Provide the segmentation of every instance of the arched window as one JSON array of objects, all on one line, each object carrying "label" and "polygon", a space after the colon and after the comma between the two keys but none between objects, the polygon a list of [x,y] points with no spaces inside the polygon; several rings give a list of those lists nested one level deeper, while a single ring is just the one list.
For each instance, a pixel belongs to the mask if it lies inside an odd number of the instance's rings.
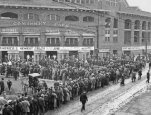
[{"label": "arched window", "polygon": [[79,21],[79,18],[76,16],[70,15],[72,16],[67,16],[65,17],[65,21]]},{"label": "arched window", "polygon": [[105,21],[105,26],[106,28],[110,28],[111,22],[111,18],[106,18]]},{"label": "arched window", "polygon": [[83,16],[83,21],[86,22],[94,22],[94,17],[88,16],[84,17]]},{"label": "arched window", "polygon": [[146,26],[146,21],[143,21],[142,24],[142,30],[146,30],[147,24]]},{"label": "arched window", "polygon": [[1,14],[1,19],[18,19],[18,14],[10,12],[6,12]]},{"label": "arched window", "polygon": [[35,20],[39,21],[39,15],[38,14],[30,13],[26,13],[28,14],[24,14],[23,17],[24,20]]},{"label": "arched window", "polygon": [[128,20],[125,20],[125,29],[131,29],[132,23],[130,19],[126,19]]},{"label": "arched window", "polygon": [[140,29],[140,22],[141,21],[137,20],[136,19],[134,29]]},{"label": "arched window", "polygon": [[60,16],[59,16],[55,14],[52,14],[48,15],[48,20],[55,21],[60,21]]}]

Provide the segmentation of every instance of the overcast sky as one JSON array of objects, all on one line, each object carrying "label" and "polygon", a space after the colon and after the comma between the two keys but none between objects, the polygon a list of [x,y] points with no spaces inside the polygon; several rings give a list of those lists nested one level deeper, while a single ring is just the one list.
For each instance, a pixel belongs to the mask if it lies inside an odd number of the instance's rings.
[{"label": "overcast sky", "polygon": [[151,0],[127,0],[127,2],[128,2],[130,6],[137,6],[141,9],[145,11],[151,12]]}]

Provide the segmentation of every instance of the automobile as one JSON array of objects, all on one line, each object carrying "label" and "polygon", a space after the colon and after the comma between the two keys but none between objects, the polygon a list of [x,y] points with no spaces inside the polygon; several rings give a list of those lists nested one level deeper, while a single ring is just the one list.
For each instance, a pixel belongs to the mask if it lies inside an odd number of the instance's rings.
[{"label": "automobile", "polygon": [[33,74],[28,74],[29,80],[29,87],[34,87],[34,88],[38,86],[39,82],[39,80],[37,79],[41,78],[41,74],[37,73],[31,73]]}]

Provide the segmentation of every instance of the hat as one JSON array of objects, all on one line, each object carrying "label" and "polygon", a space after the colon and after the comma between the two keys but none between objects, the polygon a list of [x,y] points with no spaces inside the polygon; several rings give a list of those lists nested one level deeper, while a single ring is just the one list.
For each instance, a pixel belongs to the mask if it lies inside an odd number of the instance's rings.
[{"label": "hat", "polygon": [[13,102],[12,101],[12,100],[8,100],[7,103]]}]

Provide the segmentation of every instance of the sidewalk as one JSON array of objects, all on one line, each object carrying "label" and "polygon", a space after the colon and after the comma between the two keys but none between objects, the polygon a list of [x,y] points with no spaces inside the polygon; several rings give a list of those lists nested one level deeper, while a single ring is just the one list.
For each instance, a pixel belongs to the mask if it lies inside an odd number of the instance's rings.
[{"label": "sidewalk", "polygon": [[151,108],[150,110],[151,104],[151,86],[150,86],[147,91],[147,92],[135,98],[130,102],[128,103],[122,108],[117,112],[113,115],[151,115]]}]

